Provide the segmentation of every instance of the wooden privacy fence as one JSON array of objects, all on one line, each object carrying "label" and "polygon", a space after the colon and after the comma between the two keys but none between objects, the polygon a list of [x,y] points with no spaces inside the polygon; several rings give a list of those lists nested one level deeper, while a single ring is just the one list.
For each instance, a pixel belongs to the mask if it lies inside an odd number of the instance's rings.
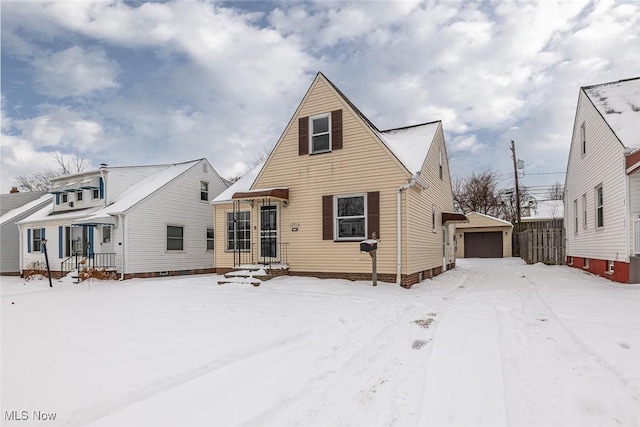
[{"label": "wooden privacy fence", "polygon": [[530,229],[518,233],[518,240],[521,258],[528,264],[532,264],[540,262],[547,264],[565,264],[565,241],[563,228],[550,228],[548,229]]}]

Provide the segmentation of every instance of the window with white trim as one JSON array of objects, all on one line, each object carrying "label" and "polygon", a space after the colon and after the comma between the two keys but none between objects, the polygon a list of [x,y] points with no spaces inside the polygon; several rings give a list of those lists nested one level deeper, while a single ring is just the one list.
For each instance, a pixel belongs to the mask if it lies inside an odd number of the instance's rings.
[{"label": "window with white trim", "polygon": [[209,182],[205,181],[200,181],[200,200],[203,201],[208,201],[209,199]]},{"label": "window with white trim", "polygon": [[214,228],[212,227],[207,227],[206,232],[206,249],[209,250],[213,250],[214,248]]},{"label": "window with white trim", "polygon": [[335,196],[335,202],[336,240],[359,240],[366,239],[366,199],[365,194],[355,194],[357,195]]},{"label": "window with white trim", "polygon": [[78,191],[77,193],[76,191],[76,201],[82,201],[83,199],[83,193],[82,191]]},{"label": "window with white trim", "polygon": [[586,204],[587,206],[586,198],[586,194],[583,194],[582,197],[582,211],[583,223],[583,229],[586,229],[587,227],[587,209]]},{"label": "window with white trim", "polygon": [[100,194],[99,189],[93,189],[92,192],[92,199],[98,199],[100,198]]},{"label": "window with white trim", "polygon": [[331,132],[330,113],[314,116],[309,118],[310,138],[310,153],[319,153],[331,151]]},{"label": "window with white trim", "polygon": [[237,212],[226,212],[226,250],[229,251],[237,250],[244,251],[249,251],[251,248],[251,211],[239,211]]},{"label": "window with white trim", "polygon": [[595,192],[595,218],[596,228],[600,228],[604,226],[604,216],[603,193],[603,188],[601,184],[600,186],[596,187]]},{"label": "window with white trim", "polygon": [[442,181],[443,177],[443,155],[441,149],[439,152],[439,177]]},{"label": "window with white trim", "polygon": [[578,232],[578,203],[577,199],[573,201],[574,220],[574,233],[577,234]]},{"label": "window with white trim", "polygon": [[184,226],[172,226],[168,225],[166,233],[167,233],[167,250],[172,251],[179,251],[184,250]]},{"label": "window with white trim", "polygon": [[42,250],[41,245],[42,239],[41,228],[37,228],[32,230],[32,251],[35,252],[39,252]]},{"label": "window with white trim", "polygon": [[586,154],[586,132],[585,123],[583,122],[580,129],[581,149],[581,154],[584,155]]},{"label": "window with white trim", "polygon": [[66,193],[62,193],[62,198],[61,196],[62,203],[67,203],[68,201],[68,194]]}]

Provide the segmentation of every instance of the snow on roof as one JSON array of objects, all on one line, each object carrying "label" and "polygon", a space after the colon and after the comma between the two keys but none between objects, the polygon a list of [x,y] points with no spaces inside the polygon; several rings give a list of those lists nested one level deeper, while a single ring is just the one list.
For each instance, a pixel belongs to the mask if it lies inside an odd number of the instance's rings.
[{"label": "snow on roof", "polygon": [[71,219],[81,218],[94,213],[100,209],[99,207],[77,210],[65,211],[53,214],[53,204],[49,204],[26,218],[17,223],[22,224],[40,222],[48,220]]},{"label": "snow on roof", "polygon": [[19,222],[21,223],[34,222],[52,219],[83,219],[82,223],[89,219],[104,220],[105,218],[125,212],[144,199],[198,163],[203,159],[199,159],[193,161],[167,165],[167,167],[145,178],[127,190],[119,197],[117,201],[105,207],[99,207],[52,214],[53,210],[53,205],[48,206]]},{"label": "snow on roof", "polygon": [[99,216],[105,214],[110,215],[114,215],[122,213],[126,211],[171,181],[176,178],[201,161],[201,159],[183,163],[168,165],[168,167],[145,178],[137,184],[128,189],[120,196],[116,202],[102,209],[103,210],[95,215]]},{"label": "snow on roof", "polygon": [[[513,228],[513,224],[505,220],[491,216],[489,215],[474,211],[464,215],[468,216],[466,217],[473,216],[477,216],[486,218],[495,222],[502,223],[506,226],[509,226]],[[479,226],[470,222],[468,223],[456,225],[456,228],[474,228]]]},{"label": "snow on roof", "polygon": [[246,192],[250,190],[254,183],[257,177],[262,170],[266,162],[266,159],[248,172],[242,177],[232,185],[225,190],[212,200],[212,203],[221,203],[231,201],[234,193],[241,192]]},{"label": "snow on roof", "polygon": [[605,120],[625,147],[640,147],[640,77],[636,78],[591,86],[582,88]]},{"label": "snow on roof", "polygon": [[415,173],[421,170],[434,137],[440,122],[432,122],[419,125],[408,127],[383,131],[379,133],[380,137],[385,144],[392,152],[410,172]]},{"label": "snow on roof", "polygon": [[45,194],[39,198],[34,200],[19,207],[11,210],[0,216],[0,225],[3,225],[12,221],[16,221],[14,220],[21,215],[25,214],[31,210],[37,208],[41,205],[51,202],[53,196],[50,194]]},{"label": "snow on roof", "polygon": [[522,220],[533,219],[539,220],[544,219],[560,219],[564,217],[564,202],[561,200],[543,200],[539,201],[536,201],[532,208],[530,210],[530,215],[522,218]]}]

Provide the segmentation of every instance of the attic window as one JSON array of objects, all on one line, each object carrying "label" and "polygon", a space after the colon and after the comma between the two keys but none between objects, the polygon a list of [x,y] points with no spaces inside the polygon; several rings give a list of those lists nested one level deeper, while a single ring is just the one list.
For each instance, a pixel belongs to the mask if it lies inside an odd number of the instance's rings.
[{"label": "attic window", "polygon": [[583,122],[581,126],[580,134],[581,138],[581,154],[584,155],[586,154],[586,134],[585,123]]},{"label": "attic window", "polygon": [[441,149],[439,152],[439,177],[442,181],[443,177],[443,157]]},{"label": "attic window", "polygon": [[311,135],[310,142],[310,153],[319,153],[331,151],[330,114],[324,114],[318,116],[310,117],[310,131]]}]

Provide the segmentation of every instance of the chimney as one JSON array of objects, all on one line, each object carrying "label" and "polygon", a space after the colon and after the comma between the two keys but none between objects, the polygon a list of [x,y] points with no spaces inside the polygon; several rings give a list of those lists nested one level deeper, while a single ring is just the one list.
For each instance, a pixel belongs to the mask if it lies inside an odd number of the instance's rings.
[{"label": "chimney", "polygon": [[10,191],[10,194],[19,193],[19,191],[17,187],[12,187]]},{"label": "chimney", "polygon": [[100,165],[100,169],[106,169],[108,165],[105,163],[101,163]]}]

